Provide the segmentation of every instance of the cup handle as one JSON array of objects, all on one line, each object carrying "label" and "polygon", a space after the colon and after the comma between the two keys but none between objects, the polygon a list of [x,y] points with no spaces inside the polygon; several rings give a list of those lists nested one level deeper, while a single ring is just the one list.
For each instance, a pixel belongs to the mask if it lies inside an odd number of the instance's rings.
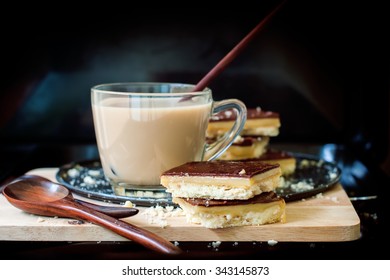
[{"label": "cup handle", "polygon": [[241,101],[237,99],[227,99],[220,101],[215,101],[214,103],[212,115],[213,115],[226,110],[233,109],[236,111],[236,119],[231,129],[222,136],[217,139],[214,143],[210,144],[206,144],[204,160],[210,161],[216,159],[232,145],[236,136],[238,136],[242,130],[246,121],[247,115],[247,110],[245,104]]}]

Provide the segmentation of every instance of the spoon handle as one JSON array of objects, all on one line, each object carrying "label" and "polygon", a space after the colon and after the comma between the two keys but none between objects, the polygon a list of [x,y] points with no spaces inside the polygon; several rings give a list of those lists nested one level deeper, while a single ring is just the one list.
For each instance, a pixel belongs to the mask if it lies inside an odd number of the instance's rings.
[{"label": "spoon handle", "polygon": [[68,201],[70,207],[65,207],[68,213],[71,213],[73,217],[85,220],[102,226],[122,236],[142,245],[147,248],[151,249],[157,252],[168,254],[172,254],[176,255],[182,253],[181,249],[162,237],[157,235],[154,233],[131,224],[114,218],[82,205],[78,205],[77,203],[72,201]]},{"label": "spoon handle", "polygon": [[99,205],[91,203],[81,200],[75,199],[76,202],[83,205],[110,216],[118,219],[123,218],[124,218],[136,215],[139,211],[139,209],[120,206],[107,206]]}]

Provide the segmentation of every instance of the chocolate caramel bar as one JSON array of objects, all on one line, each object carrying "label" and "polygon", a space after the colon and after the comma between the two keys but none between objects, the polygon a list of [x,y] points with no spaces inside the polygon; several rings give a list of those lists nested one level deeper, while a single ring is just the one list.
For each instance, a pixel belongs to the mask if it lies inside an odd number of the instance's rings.
[{"label": "chocolate caramel bar", "polygon": [[[243,129],[241,135],[273,136],[277,136],[279,133],[279,129],[281,125],[280,118],[279,114],[275,112],[269,111],[264,111],[259,108],[247,108],[247,119]],[[223,111],[211,117],[208,125],[207,134],[208,137],[216,137],[223,134],[229,130],[232,126],[235,119],[236,112],[233,110],[226,110],[228,111]]]},{"label": "chocolate caramel bar", "polygon": [[161,184],[175,197],[203,198],[212,199],[234,200],[236,199],[243,200],[251,198],[263,192],[273,191],[278,186],[281,173],[280,165],[276,164],[269,164],[259,161],[208,161],[190,162],[166,171],[160,177]]},{"label": "chocolate caramel bar", "polygon": [[[271,164],[279,164],[282,172],[282,175],[289,175],[295,172],[296,166],[296,159],[294,156],[287,152],[278,150],[270,149],[263,154],[259,157],[258,156],[258,160]],[[254,159],[250,159],[248,160],[252,160]]]}]

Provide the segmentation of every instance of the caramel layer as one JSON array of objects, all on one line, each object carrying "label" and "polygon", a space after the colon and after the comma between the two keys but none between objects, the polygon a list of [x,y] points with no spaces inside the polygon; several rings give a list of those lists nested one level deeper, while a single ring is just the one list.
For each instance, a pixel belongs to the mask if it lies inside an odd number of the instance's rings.
[{"label": "caramel layer", "polygon": [[284,159],[293,158],[293,156],[287,152],[283,151],[281,151],[270,149],[260,157],[258,158],[261,160],[273,160]]},{"label": "caramel layer", "polygon": [[271,191],[272,192],[264,192],[249,199],[245,200],[217,200],[213,199],[195,198],[180,198],[182,199],[186,202],[194,206],[200,206],[209,207],[222,206],[243,205],[250,204],[265,203],[269,203],[281,200],[283,199],[279,197],[275,193]]}]

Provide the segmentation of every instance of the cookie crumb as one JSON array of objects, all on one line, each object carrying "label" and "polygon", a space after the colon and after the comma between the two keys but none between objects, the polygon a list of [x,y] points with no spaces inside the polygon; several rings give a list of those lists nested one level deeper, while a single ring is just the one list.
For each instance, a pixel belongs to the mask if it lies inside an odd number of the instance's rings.
[{"label": "cookie crumb", "polygon": [[243,175],[247,173],[246,172],[245,169],[242,169],[239,173],[239,175]]},{"label": "cookie crumb", "polygon": [[156,206],[150,207],[146,209],[145,210],[142,214],[142,215],[146,216],[147,220],[149,224],[156,224],[163,228],[167,227],[168,225],[167,218],[170,217],[174,217],[183,216],[184,214],[183,210],[180,208],[176,208],[172,206],[168,206],[164,207],[158,205]]},{"label": "cookie crumb", "polygon": [[273,246],[274,246],[279,242],[275,240],[270,239],[272,240],[268,240],[268,245]]},{"label": "cookie crumb", "polygon": [[127,201],[124,203],[124,207],[133,208],[134,206],[132,202],[131,201]]}]

